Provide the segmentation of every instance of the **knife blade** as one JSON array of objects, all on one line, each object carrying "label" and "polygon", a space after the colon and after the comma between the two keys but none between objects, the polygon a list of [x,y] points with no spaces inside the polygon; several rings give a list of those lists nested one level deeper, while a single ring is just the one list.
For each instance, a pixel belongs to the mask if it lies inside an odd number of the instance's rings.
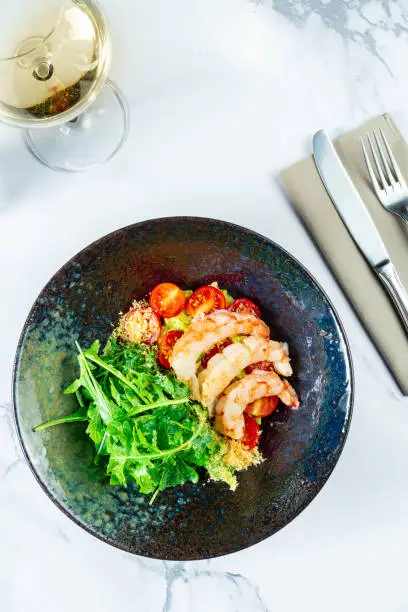
[{"label": "knife blade", "polygon": [[313,150],[315,162],[322,181],[334,205],[357,245],[373,267],[390,260],[389,255],[372,219],[367,210],[360,195],[346,171],[331,141],[323,129],[313,136]]},{"label": "knife blade", "polygon": [[408,333],[408,295],[404,288],[392,263],[388,252],[376,227],[360,195],[345,169],[331,141],[323,129],[314,135],[313,142],[313,154],[316,166],[322,181],[335,207],[347,229],[369,264],[378,275],[394,304],[400,316],[406,330]]}]

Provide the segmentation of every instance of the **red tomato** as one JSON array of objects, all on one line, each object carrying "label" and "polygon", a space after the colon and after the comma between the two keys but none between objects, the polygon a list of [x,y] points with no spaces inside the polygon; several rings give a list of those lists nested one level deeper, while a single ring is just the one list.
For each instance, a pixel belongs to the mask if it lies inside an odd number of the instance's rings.
[{"label": "red tomato", "polygon": [[261,319],[261,313],[259,308],[250,300],[246,298],[241,298],[234,300],[227,310],[235,312],[253,315]]},{"label": "red tomato", "polygon": [[249,374],[256,370],[270,371],[274,371],[273,364],[270,362],[265,361],[261,361],[253,364],[248,365],[245,369],[245,373]]},{"label": "red tomato", "polygon": [[161,283],[154,288],[150,296],[150,304],[154,311],[161,317],[168,318],[175,317],[183,311],[186,299],[183,291],[176,285],[172,283]]},{"label": "red tomato", "polygon": [[170,355],[173,348],[178,339],[183,335],[183,331],[173,330],[166,333],[159,341],[159,350],[157,359],[160,364],[167,369],[171,369],[170,365],[169,360]]},{"label": "red tomato", "polygon": [[222,351],[223,349],[232,344],[231,340],[227,338],[227,339],[222,342],[221,342],[216,345],[205,355],[201,361],[201,367],[206,368],[210,359],[214,356]]},{"label": "red tomato", "polygon": [[258,418],[263,418],[273,413],[278,405],[279,399],[277,396],[268,396],[256,400],[246,406],[245,413],[253,417]]},{"label": "red tomato", "polygon": [[243,446],[244,446],[250,450],[256,447],[259,441],[260,435],[260,428],[255,419],[248,415],[244,413],[245,424],[244,435],[241,441]]},{"label": "red tomato", "polygon": [[211,286],[204,286],[193,292],[193,294],[188,298],[186,307],[188,315],[194,316],[200,313],[208,314],[217,310],[226,308],[226,299],[223,293],[215,287]]},{"label": "red tomato", "polygon": [[142,306],[130,310],[124,317],[122,321],[123,328],[128,340],[132,343],[140,343],[151,344],[156,342],[160,336],[161,328],[161,323],[157,314],[148,306]]}]

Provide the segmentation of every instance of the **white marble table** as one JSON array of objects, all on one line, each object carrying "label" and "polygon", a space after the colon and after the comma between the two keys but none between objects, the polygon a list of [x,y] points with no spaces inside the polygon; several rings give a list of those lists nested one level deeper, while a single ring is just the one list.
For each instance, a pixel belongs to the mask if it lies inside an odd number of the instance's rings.
[{"label": "white marble table", "polygon": [[[43,169],[24,149],[19,131],[0,125],[0,268],[1,272],[0,415],[0,611],[7,612],[69,612],[76,610],[163,612],[353,611],[400,612],[408,610],[405,549],[408,536],[408,402],[403,399],[323,261],[273,179],[279,170],[310,151],[312,132],[324,126],[333,136],[377,113],[389,110],[408,135],[408,0],[195,0],[104,0],[111,21],[116,51],[112,77],[122,86],[131,108],[131,133],[125,148],[110,165],[88,174],[69,176]],[[34,480],[20,453],[13,426],[10,394],[12,364],[19,333],[32,302],[54,271],[83,246],[115,228],[151,217],[183,214],[214,217],[233,221],[272,237],[304,262],[331,296],[345,325],[352,348],[356,377],[355,409],[350,435],[339,464],[323,491],[295,521],[272,538],[245,551],[207,563],[165,563],[138,558],[106,546],[77,527],[53,505]]]}]

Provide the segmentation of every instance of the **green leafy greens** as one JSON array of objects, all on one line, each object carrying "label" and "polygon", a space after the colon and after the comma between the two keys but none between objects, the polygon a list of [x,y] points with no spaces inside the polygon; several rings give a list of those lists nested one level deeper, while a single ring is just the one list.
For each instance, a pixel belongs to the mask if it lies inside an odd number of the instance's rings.
[{"label": "green leafy greens", "polygon": [[79,368],[79,377],[65,390],[66,394],[76,394],[79,406],[76,413],[41,424],[34,431],[40,431],[65,423],[82,421],[88,423],[86,431],[95,446],[95,462],[104,461],[111,484],[125,486],[134,480],[143,494],[153,494],[151,503],[159,492],[167,488],[190,482],[196,483],[199,479],[200,468],[205,468],[213,479],[226,481],[233,489],[237,485],[233,468],[227,466],[224,460],[228,444],[210,425],[206,409],[190,398],[188,387],[178,381],[172,372],[162,370],[156,361],[157,349],[143,345],[122,345],[111,339],[101,355],[99,341],[94,342],[89,349],[83,351],[77,343]]}]

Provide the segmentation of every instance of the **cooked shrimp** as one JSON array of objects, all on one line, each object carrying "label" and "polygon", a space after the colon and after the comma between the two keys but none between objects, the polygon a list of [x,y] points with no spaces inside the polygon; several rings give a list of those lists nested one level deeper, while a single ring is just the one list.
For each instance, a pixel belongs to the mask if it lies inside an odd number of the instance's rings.
[{"label": "cooked shrimp", "polygon": [[240,372],[245,369],[248,365],[263,361],[275,363],[280,363],[286,356],[284,348],[281,343],[254,336],[250,336],[243,339],[242,343],[235,343],[225,348],[221,353],[216,355],[209,360],[207,368],[200,373],[198,377],[200,388],[201,402],[211,410],[214,401]]},{"label": "cooked shrimp", "polygon": [[234,439],[239,440],[243,438],[245,425],[244,416],[244,410],[248,404],[262,397],[278,395],[283,391],[284,383],[275,372],[268,372],[257,370],[231,385],[226,389],[225,394],[217,401],[216,408],[215,426],[218,431]]},{"label": "cooked shrimp", "polygon": [[170,364],[174,370],[178,379],[188,383],[194,399],[200,399],[199,386],[196,374],[200,360],[200,355],[206,354],[213,346],[227,338],[238,335],[251,335],[268,338],[270,333],[269,327],[260,319],[252,315],[232,312],[224,310],[220,310],[208,315],[199,315],[193,319],[191,326],[181,338],[176,342],[169,360]]},{"label": "cooked shrimp", "polygon": [[282,391],[278,395],[280,400],[286,405],[291,407],[295,409],[299,409],[300,403],[296,392],[287,380],[282,380],[283,386]]},{"label": "cooked shrimp", "polygon": [[274,361],[274,368],[277,373],[283,376],[287,377],[292,375],[293,371],[290,362],[289,351],[287,343],[282,343],[282,346],[284,354],[280,360]]}]

